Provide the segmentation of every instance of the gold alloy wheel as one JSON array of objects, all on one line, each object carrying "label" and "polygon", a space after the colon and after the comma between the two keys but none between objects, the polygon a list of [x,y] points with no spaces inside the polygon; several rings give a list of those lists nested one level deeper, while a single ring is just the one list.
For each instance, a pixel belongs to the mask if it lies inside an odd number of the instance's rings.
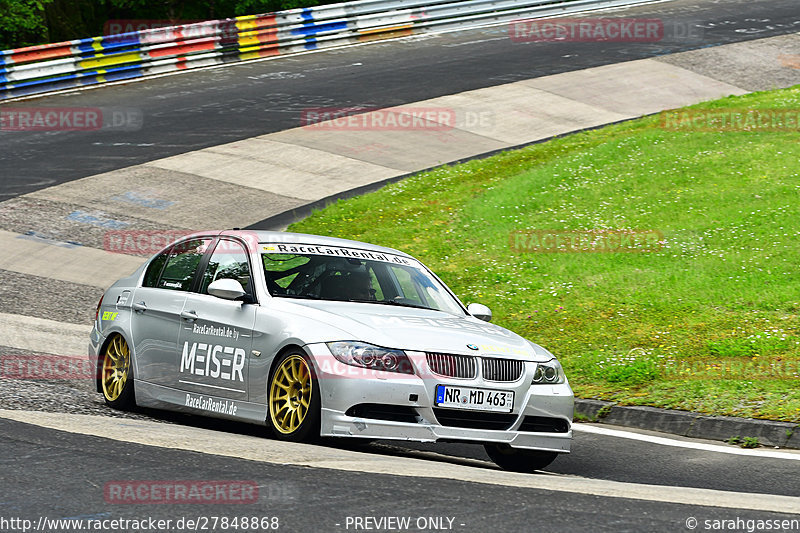
[{"label": "gold alloy wheel", "polygon": [[126,340],[121,336],[117,335],[107,347],[104,354],[101,375],[101,380],[103,392],[106,399],[113,402],[118,399],[122,393],[127,382],[130,365],[130,352]]},{"label": "gold alloy wheel", "polygon": [[291,434],[299,429],[308,414],[312,396],[313,388],[311,376],[307,361],[299,355],[291,355],[282,361],[274,373],[269,390],[270,414],[274,426],[281,434]]}]

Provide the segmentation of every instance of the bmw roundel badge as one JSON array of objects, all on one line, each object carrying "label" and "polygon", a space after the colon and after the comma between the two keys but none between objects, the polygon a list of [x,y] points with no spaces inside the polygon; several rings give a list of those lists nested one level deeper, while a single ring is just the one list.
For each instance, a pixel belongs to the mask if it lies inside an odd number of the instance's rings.
[{"label": "bmw roundel badge", "polygon": [[467,344],[466,347],[472,350],[479,350],[479,348],[477,345],[473,344]]}]

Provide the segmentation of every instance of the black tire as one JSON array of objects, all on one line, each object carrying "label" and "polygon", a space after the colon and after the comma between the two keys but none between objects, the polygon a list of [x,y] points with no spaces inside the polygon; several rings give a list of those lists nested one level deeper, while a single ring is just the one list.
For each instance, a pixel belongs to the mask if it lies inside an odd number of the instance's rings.
[{"label": "black tire", "polygon": [[490,458],[500,467],[505,470],[524,473],[531,473],[537,470],[542,470],[553,462],[557,457],[559,453],[534,450],[512,448],[508,445],[502,444],[485,444],[484,447]]},{"label": "black tire", "polygon": [[133,373],[133,366],[131,360],[130,350],[126,341],[121,335],[116,334],[110,340],[105,347],[98,362],[98,367],[100,383],[100,388],[106,404],[115,409],[122,410],[131,410],[135,405],[135,395]]},{"label": "black tire", "polygon": [[280,356],[271,373],[267,387],[267,400],[268,406],[267,423],[275,437],[280,440],[296,442],[309,442],[318,440],[320,436],[321,406],[319,385],[313,370],[313,366],[305,354],[291,351]]}]

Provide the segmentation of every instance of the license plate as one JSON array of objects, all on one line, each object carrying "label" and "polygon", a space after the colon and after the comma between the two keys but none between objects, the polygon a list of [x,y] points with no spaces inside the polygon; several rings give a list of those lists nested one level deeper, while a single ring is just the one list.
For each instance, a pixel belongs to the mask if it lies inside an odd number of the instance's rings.
[{"label": "license plate", "polygon": [[509,412],[513,411],[514,391],[503,391],[462,387],[447,385],[437,385],[435,405],[439,407],[478,410],[482,411]]}]

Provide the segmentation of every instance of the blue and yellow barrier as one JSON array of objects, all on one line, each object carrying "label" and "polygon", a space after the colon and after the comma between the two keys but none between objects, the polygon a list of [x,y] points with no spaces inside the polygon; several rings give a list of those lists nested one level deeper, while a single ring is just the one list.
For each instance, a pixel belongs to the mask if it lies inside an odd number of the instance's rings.
[{"label": "blue and yellow barrier", "polygon": [[49,92],[227,63],[251,60],[272,56],[446,29],[471,27],[512,20],[524,17],[561,15],[593,9],[649,3],[657,0],[438,0],[361,0],[349,2],[181,25],[9,50],[0,51],[0,101]]}]

